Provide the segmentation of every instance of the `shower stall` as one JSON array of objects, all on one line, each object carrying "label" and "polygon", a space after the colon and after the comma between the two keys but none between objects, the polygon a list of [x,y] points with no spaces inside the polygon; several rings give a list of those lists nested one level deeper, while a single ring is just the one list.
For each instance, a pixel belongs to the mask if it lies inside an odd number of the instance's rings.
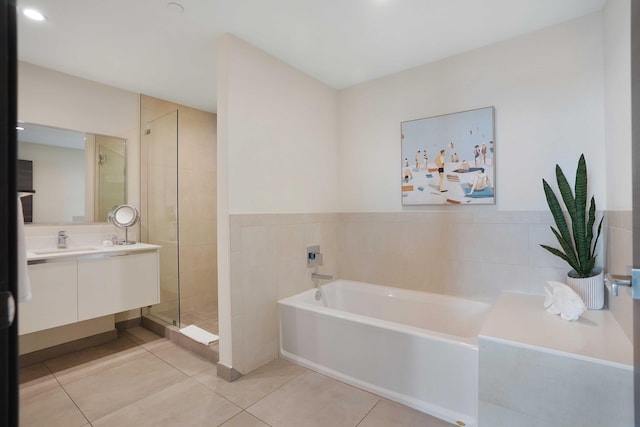
[{"label": "shower stall", "polygon": [[194,325],[213,333],[218,334],[217,283],[216,198],[216,116],[212,114],[146,96],[141,96],[141,183],[141,240],[161,246],[160,255],[160,303],[146,309],[144,315],[162,323],[182,327]]}]

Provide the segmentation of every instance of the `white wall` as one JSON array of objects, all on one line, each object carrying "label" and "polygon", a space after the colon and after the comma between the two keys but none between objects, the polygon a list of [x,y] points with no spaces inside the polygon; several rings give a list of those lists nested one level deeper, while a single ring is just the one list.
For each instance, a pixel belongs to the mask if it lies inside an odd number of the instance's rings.
[{"label": "white wall", "polygon": [[334,212],[337,208],[337,92],[324,84],[234,37],[229,35],[228,90],[231,95],[227,103],[228,149],[229,207],[230,213]]},{"label": "white wall", "polygon": [[607,184],[607,210],[628,210],[632,209],[631,134],[631,71],[630,20],[630,0],[608,0],[604,12],[604,72],[605,94],[605,133]]},{"label": "white wall", "polygon": [[92,133],[127,138],[127,201],[139,207],[139,139],[139,94],[108,86],[23,62],[18,62],[18,120]]},{"label": "white wall", "polygon": [[[232,310],[242,299],[242,279],[233,274],[229,215],[245,213],[274,213],[335,212],[338,208],[338,170],[337,165],[338,143],[337,91],[327,86],[231,35],[224,35],[219,43],[218,52],[218,252],[218,288],[220,339],[220,363],[230,367],[243,365],[244,354],[239,348],[245,340],[245,332],[240,323],[244,317],[242,310]],[[252,261],[262,266],[273,252]]]},{"label": "white wall", "polygon": [[497,210],[547,210],[540,178],[555,181],[554,168],[557,161],[569,177],[573,177],[580,153],[584,151],[589,169],[590,185],[600,208],[604,208],[605,194],[603,99],[603,62],[602,13],[595,13],[588,16],[469,52],[340,91],[340,209],[350,212],[401,211],[400,184],[400,123],[404,121],[495,105],[496,172]]}]

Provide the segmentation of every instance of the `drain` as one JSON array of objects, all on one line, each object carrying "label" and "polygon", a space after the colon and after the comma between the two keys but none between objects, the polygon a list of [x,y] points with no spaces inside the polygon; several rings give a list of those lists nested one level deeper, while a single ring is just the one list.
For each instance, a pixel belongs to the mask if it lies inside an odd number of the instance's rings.
[{"label": "drain", "polygon": [[318,301],[322,298],[322,294],[320,290],[317,290],[315,293],[315,300]]}]

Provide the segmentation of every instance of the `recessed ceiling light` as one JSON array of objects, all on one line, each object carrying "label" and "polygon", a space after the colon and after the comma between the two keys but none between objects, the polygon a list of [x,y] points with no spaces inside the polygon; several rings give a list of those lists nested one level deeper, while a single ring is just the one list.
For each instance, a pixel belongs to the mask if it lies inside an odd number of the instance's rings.
[{"label": "recessed ceiling light", "polygon": [[33,9],[24,9],[23,12],[24,15],[29,18],[36,21],[44,21],[46,18],[42,13],[37,10]]}]

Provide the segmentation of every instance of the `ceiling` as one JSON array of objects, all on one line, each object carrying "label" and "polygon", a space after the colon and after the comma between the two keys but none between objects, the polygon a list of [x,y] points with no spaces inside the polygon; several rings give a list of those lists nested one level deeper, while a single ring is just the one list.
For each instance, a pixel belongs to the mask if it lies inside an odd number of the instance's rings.
[{"label": "ceiling", "polygon": [[184,7],[183,12],[168,0],[17,0],[18,8],[37,7],[48,19],[43,22],[30,21],[21,14],[18,19],[18,59],[23,61],[120,88],[157,97],[207,111],[216,112],[217,41],[222,34],[231,33],[336,89],[340,89],[506,39],[600,10],[607,0],[173,0]]}]

